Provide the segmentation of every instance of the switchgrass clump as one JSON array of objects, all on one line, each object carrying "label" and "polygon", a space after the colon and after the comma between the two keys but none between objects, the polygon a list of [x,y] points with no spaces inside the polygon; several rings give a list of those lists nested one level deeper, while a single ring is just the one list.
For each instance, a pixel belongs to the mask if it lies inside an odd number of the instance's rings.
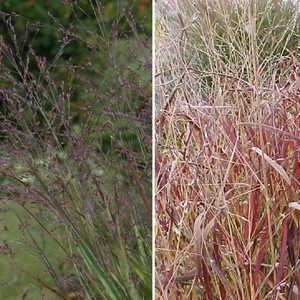
[{"label": "switchgrass clump", "polygon": [[[151,116],[151,53],[149,36],[145,32],[142,22],[136,23],[132,13],[135,4],[120,1],[116,18],[110,25],[105,21],[104,8],[99,2],[89,2],[89,10],[84,12],[77,2],[64,1],[61,5],[69,5],[69,11],[78,22],[65,26],[49,12],[53,27],[60,39],[58,51],[52,61],[38,54],[34,46],[34,39],[44,25],[29,19],[24,37],[15,36],[15,19],[25,17],[9,12],[0,12],[1,21],[6,28],[8,34],[0,39],[0,91],[1,199],[18,205],[23,209],[16,214],[26,241],[40,258],[46,270],[44,275],[33,273],[20,264],[16,266],[43,291],[48,290],[61,299],[151,299],[151,127],[149,123]],[[51,253],[41,244],[37,231],[31,231],[28,222],[36,224],[45,237],[55,243],[57,251]],[[87,56],[79,61],[72,57],[66,60],[64,51],[70,46],[83,48]],[[80,14],[91,19],[87,28],[80,21]],[[11,249],[10,260],[14,261],[15,252],[12,245],[7,244],[7,249]]]},{"label": "switchgrass clump", "polygon": [[156,293],[160,299],[296,299],[300,295],[299,208],[300,165],[299,152],[300,139],[299,132],[300,85],[299,72],[299,43],[300,39],[299,4],[288,1],[172,1],[156,5],[160,12],[156,27],[157,54],[156,59],[156,83],[158,110],[156,116],[156,156],[155,161],[156,183]]}]

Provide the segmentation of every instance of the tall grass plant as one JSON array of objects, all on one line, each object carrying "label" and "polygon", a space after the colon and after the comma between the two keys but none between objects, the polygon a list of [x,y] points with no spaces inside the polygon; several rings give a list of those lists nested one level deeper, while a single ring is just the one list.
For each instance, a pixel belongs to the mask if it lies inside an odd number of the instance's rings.
[{"label": "tall grass plant", "polygon": [[156,251],[156,299],[297,299],[300,293],[299,260],[299,184],[300,178],[299,141],[299,105],[300,101],[299,56],[300,27],[299,18],[299,2],[281,1],[174,1],[157,3],[158,16],[156,26],[156,60],[155,73],[157,94],[155,171],[156,175],[156,225],[155,229]]}]

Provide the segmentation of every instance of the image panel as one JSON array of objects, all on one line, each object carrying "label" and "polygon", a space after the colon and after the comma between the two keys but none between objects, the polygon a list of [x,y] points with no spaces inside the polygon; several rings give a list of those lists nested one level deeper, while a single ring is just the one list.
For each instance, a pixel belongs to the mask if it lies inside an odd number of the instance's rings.
[{"label": "image panel", "polygon": [[155,7],[155,174],[155,299],[298,299],[300,294],[300,206],[299,202],[300,168],[299,146],[300,142],[299,126],[300,96],[300,1],[199,0],[171,1],[157,0]]},{"label": "image panel", "polygon": [[42,0],[24,1],[8,0],[0,2],[0,264],[0,299],[69,299],[152,299],[152,104],[152,2],[148,0],[139,1],[61,0],[46,1]]}]

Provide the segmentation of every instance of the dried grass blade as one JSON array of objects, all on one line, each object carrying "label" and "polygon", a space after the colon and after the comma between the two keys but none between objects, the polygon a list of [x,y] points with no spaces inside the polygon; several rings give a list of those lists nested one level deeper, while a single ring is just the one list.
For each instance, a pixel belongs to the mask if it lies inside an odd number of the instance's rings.
[{"label": "dried grass blade", "polygon": [[267,241],[267,235],[269,228],[267,215],[265,218],[265,225],[263,230],[258,253],[257,262],[255,266],[254,272],[253,279],[254,284],[258,283],[257,282],[258,275],[262,264],[265,253]]},{"label": "dried grass blade", "polygon": [[275,287],[274,288],[273,300],[275,300],[277,295],[279,286],[282,279],[284,266],[286,258],[287,246],[288,225],[288,217],[285,217],[284,221],[283,222],[283,227],[281,243],[281,247],[279,263],[278,270]]},{"label": "dried grass blade", "polygon": [[[216,216],[214,216],[206,226],[203,226],[204,224],[207,212],[203,210],[197,217],[194,224],[194,250],[196,258],[196,265],[198,273],[198,275],[200,274],[202,262],[203,259],[209,259],[210,256],[208,252],[207,246],[205,245],[205,241],[209,233],[215,224]],[[207,251],[204,251],[204,247],[205,249]]]},{"label": "dried grass blade", "polygon": [[262,152],[259,148],[255,147],[250,148],[261,156],[277,171],[288,184],[289,185],[291,185],[291,180],[288,176],[286,172],[282,166],[281,166],[267,155],[268,154],[262,153]]},{"label": "dried grass blade", "polygon": [[300,210],[300,203],[295,202],[291,202],[287,205],[291,208],[293,208],[297,210]]},{"label": "dried grass blade", "polygon": [[296,136],[291,134],[291,133],[284,131],[278,128],[273,127],[268,125],[263,124],[259,124],[248,122],[242,122],[238,124],[240,125],[244,125],[254,127],[261,127],[265,129],[279,134],[282,135],[286,136],[299,142],[300,140],[300,138]]}]

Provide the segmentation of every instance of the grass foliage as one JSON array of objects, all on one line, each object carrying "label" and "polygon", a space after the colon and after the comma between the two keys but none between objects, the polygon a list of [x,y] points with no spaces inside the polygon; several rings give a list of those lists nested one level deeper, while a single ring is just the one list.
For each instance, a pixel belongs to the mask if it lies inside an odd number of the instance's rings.
[{"label": "grass foliage", "polygon": [[[41,290],[49,290],[56,299],[150,299],[152,294],[151,283],[151,129],[149,123],[151,113],[150,100],[151,94],[144,92],[150,81],[151,66],[149,62],[150,52],[148,37],[143,31],[143,27],[136,24],[129,4],[124,3],[111,27],[107,27],[102,12],[101,2],[89,2],[96,21],[93,28],[80,27],[80,23],[65,28],[59,20],[50,15],[58,32],[62,35],[60,49],[52,62],[38,55],[29,40],[19,41],[14,30],[14,19],[17,15],[1,12],[0,16],[10,35],[0,40],[0,91],[1,105],[0,110],[1,166],[1,198],[18,205],[26,215],[17,214],[18,221],[23,230],[23,237],[32,248],[25,247],[24,241],[20,243],[30,256],[30,248],[40,259],[46,274],[37,274],[14,258],[18,253],[12,243],[1,241],[7,249],[1,255],[9,257],[27,277]],[[75,39],[86,47],[87,58],[77,66],[70,60],[65,66],[58,63],[65,47]],[[83,90],[81,104],[74,107],[72,100],[73,92],[79,87]],[[51,251],[40,243],[40,231],[54,246]],[[62,79],[54,78],[53,71],[62,68],[70,77]],[[118,28],[121,21],[126,23],[131,30],[130,36]],[[126,56],[128,64],[124,63],[120,52],[127,40]],[[78,3],[64,1],[64,5],[70,5],[72,10],[81,9]],[[41,230],[36,232],[26,224],[30,220]],[[36,24],[27,24],[33,31]],[[23,298],[34,296],[28,292]],[[65,267],[58,268],[59,263]]]},{"label": "grass foliage", "polygon": [[299,204],[300,168],[299,147],[300,143],[299,128],[300,95],[299,52],[300,31],[299,4],[289,1],[204,1],[174,1],[157,3],[156,44],[156,100],[158,109],[156,116],[156,156],[155,161],[156,183],[156,221],[155,230],[156,252],[156,294],[158,299],[297,299],[300,293],[300,237]]}]

